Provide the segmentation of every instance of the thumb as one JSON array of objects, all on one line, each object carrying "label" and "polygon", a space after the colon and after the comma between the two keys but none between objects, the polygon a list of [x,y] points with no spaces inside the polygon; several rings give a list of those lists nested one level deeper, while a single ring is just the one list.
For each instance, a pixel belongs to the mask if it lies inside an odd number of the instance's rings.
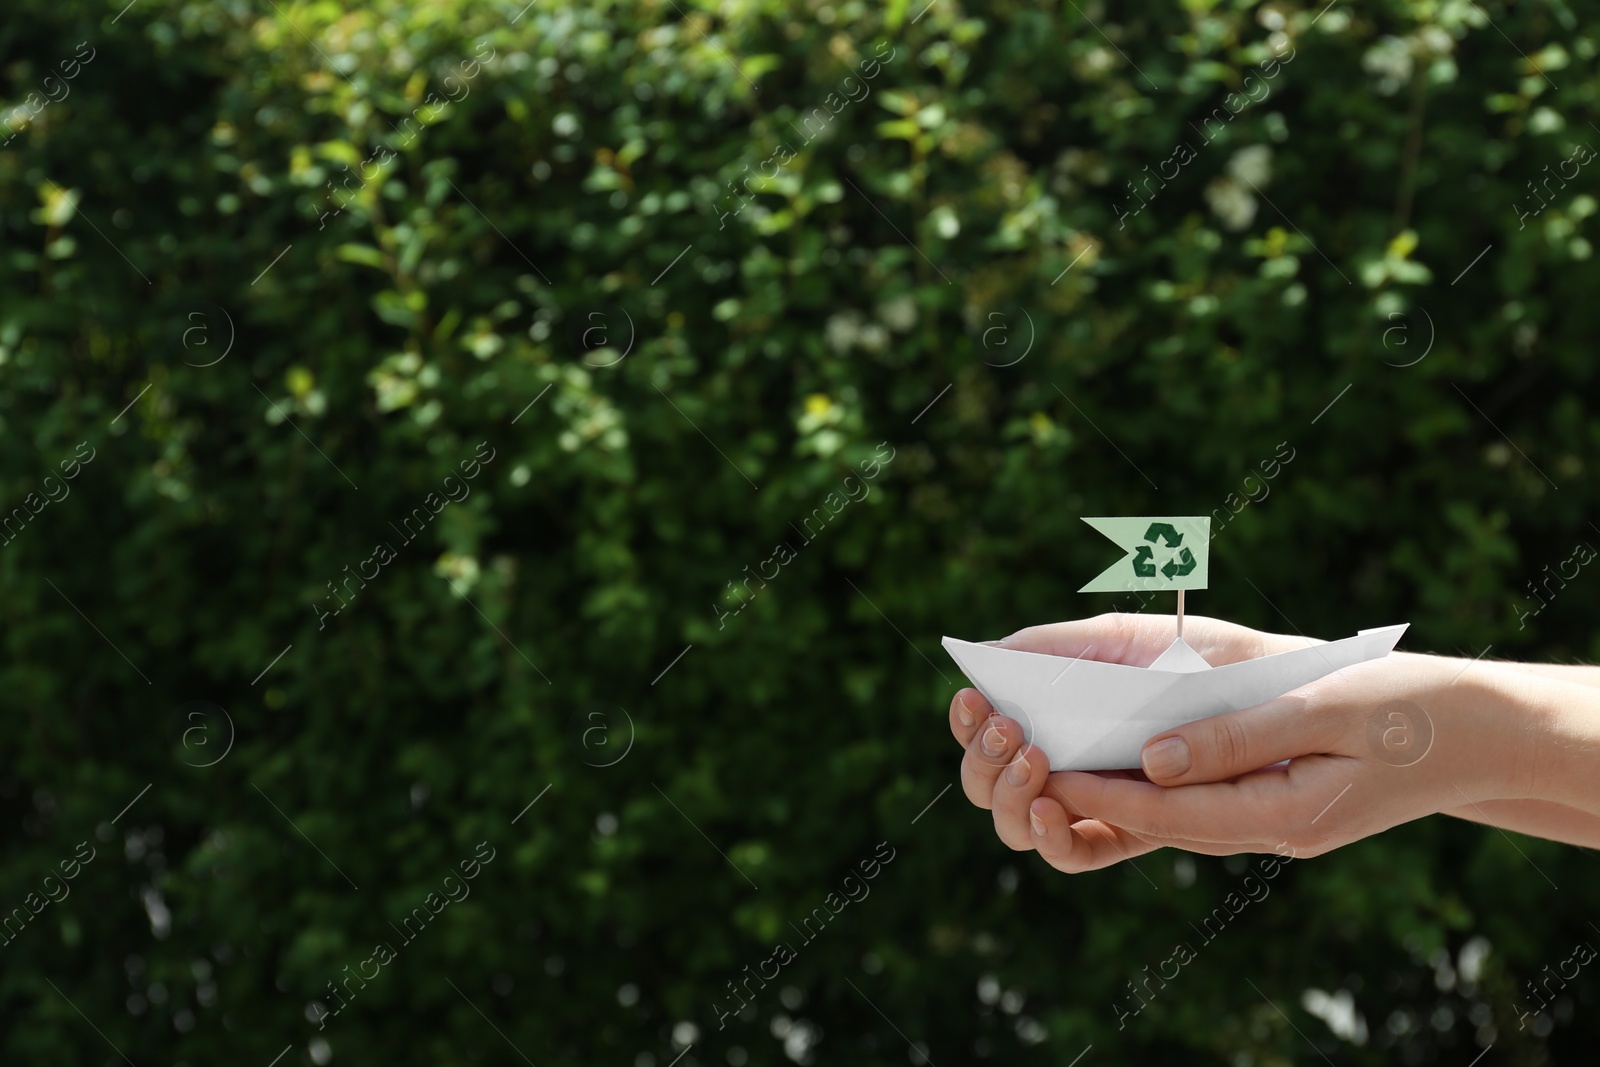
[{"label": "thumb", "polygon": [[1289,695],[1246,709],[1209,717],[1160,733],[1145,743],[1141,756],[1142,767],[1150,781],[1165,786],[1224,781],[1299,756],[1334,751],[1339,734],[1330,718],[1312,711],[1308,697]]}]

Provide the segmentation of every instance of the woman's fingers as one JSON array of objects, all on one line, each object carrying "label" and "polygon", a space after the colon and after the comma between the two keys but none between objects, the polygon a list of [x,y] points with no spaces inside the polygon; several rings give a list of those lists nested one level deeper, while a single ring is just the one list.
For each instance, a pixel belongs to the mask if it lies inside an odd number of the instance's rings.
[{"label": "woman's fingers", "polygon": [[1311,837],[1320,810],[1336,799],[1342,787],[1331,765],[1353,762],[1339,757],[1311,756],[1294,764],[1301,774],[1268,772],[1249,774],[1239,781],[1171,787],[1068,771],[1051,775],[1051,792],[1063,800],[1067,809],[1118,826],[1142,838],[1164,841],[1212,842],[1240,847],[1272,847],[1273,843]]},{"label": "woman's fingers", "polygon": [[[1182,837],[1167,838],[1138,834],[1110,821],[1074,813],[1055,781],[1065,772],[1049,773],[1047,759],[1041,751],[1026,744],[995,781],[992,808],[997,836],[1015,851],[1036,850],[1054,868],[1070,874],[1099,869],[1169,846],[1207,855],[1229,855],[1242,851],[1272,851],[1268,842],[1222,843]],[[1134,777],[1131,772],[1103,776],[1103,780],[1160,789]]]},{"label": "woman's fingers", "polygon": [[1022,851],[1034,849],[1035,843],[1029,816],[1029,805],[1040,795],[1050,775],[1048,757],[1036,747],[1025,744],[996,780],[992,797],[994,823],[997,836],[1012,849]]},{"label": "woman's fingers", "polygon": [[949,720],[952,734],[963,748],[968,747],[981,724],[993,713],[993,709],[977,689],[967,688],[959,691],[952,700],[949,711]]},{"label": "woman's fingers", "polygon": [[1160,733],[1146,742],[1141,755],[1143,769],[1151,781],[1166,786],[1221,782],[1296,757],[1338,751],[1344,726],[1325,701],[1319,703],[1303,695],[1289,695],[1243,710],[1210,717]]},{"label": "woman's fingers", "polygon": [[[1064,811],[1067,824],[1074,827],[1080,822],[1093,822],[1119,831],[1105,839],[1128,851],[1122,858],[1127,859],[1158,848],[1170,847],[1201,854],[1222,856],[1231,855],[1241,851],[1269,851],[1269,846],[1263,842],[1256,847],[1183,838],[1162,838],[1138,834],[1104,820],[1094,818],[1074,811],[1059,788],[1056,779],[1062,772],[1053,772],[1040,797],[1057,805]],[[1099,776],[1128,781],[1145,781],[1137,772],[1093,772]],[[1048,809],[1036,803],[1030,809],[1031,815]],[[1038,822],[1033,822],[1032,827],[1039,836],[1046,836],[1040,830]]]},{"label": "woman's fingers", "polygon": [[977,725],[961,765],[961,781],[968,799],[977,806],[986,809],[992,806],[996,781],[1024,744],[1022,728],[1016,721],[1000,715],[992,715]]},{"label": "woman's fingers", "polygon": [[1160,648],[1154,647],[1154,631],[1147,632],[1144,617],[1112,612],[1088,619],[1068,621],[1025,628],[996,643],[1005,648],[1063,657],[1146,665],[1159,654]]},{"label": "woman's fingers", "polygon": [[1049,797],[1041,796],[1032,801],[1029,810],[1029,825],[1032,847],[1053,867],[1066,873],[1079,873],[1098,869],[1142,855],[1160,846],[1140,840],[1117,827],[1092,819],[1073,820],[1059,802]]},{"label": "woman's fingers", "polygon": [[[997,643],[1006,648],[1072,658],[1081,658],[1147,667],[1175,640],[1170,618],[1115,612],[1086,619],[1029,627]],[[1224,621],[1192,615],[1186,621],[1186,641],[1214,667],[1310,643],[1308,639],[1267,634]]]},{"label": "woman's fingers", "polygon": [[[1039,849],[1056,868],[1073,873],[1101,868],[1169,844],[1197,851],[1229,852],[1225,847],[1187,841],[1144,840],[1120,828],[1070,813],[1050,791],[1054,778],[1045,752],[1021,740],[1019,724],[1002,716],[994,716],[981,725],[985,736],[974,737],[968,757],[963,762],[963,784],[970,798],[988,788],[988,797],[973,802],[992,810],[996,834],[1008,847],[1020,851]],[[1107,779],[1145,785],[1139,772],[1108,772]],[[986,738],[991,744],[987,751],[982,747]]]}]

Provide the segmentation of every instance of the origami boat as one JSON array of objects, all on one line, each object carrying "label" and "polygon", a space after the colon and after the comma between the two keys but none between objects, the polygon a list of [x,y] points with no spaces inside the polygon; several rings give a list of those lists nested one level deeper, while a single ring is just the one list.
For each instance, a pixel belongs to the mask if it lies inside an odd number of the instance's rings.
[{"label": "origami boat", "polygon": [[1046,753],[1052,770],[1106,770],[1139,768],[1143,743],[1160,732],[1196,720],[1261,704],[1351,665],[1389,654],[1408,624],[1361,630],[1356,636],[1214,668],[1180,638],[1147,667],[1047,655],[944,637],[941,643],[967,677],[997,711],[1020,722],[1026,739]]}]

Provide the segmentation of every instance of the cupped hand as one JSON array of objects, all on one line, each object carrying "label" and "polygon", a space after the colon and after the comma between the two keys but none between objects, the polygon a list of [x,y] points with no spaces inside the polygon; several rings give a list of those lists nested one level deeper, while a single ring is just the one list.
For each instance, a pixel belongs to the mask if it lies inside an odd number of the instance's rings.
[{"label": "cupped hand", "polygon": [[[1050,864],[1068,873],[1097,869],[1169,844],[1209,851],[1203,841],[1156,840],[1130,831],[1111,820],[1087,817],[1060,792],[1061,772],[1050,773],[1048,755],[1023,740],[1021,724],[996,712],[977,690],[963,688],[952,701],[949,714],[952,733],[966,751],[961,767],[961,781],[968,798],[977,806],[992,810],[997,834],[1013,850],[1036,849]],[[1172,620],[1123,614],[1110,614],[1091,619],[1027,628],[998,643],[1022,651],[1147,666],[1172,642]],[[1308,645],[1310,640],[1263,633],[1215,619],[1192,617],[1186,621],[1185,639],[1214,666]],[[1145,775],[1133,772],[1100,772],[1101,779],[1140,783]]]},{"label": "cupped hand", "polygon": [[[1266,704],[1197,721],[1156,735],[1144,745],[1141,772],[1048,772],[1048,755],[1023,742],[1020,724],[995,712],[975,689],[958,692],[949,710],[952,733],[966,749],[960,776],[969,800],[993,812],[997,836],[1013,849],[1036,849],[1052,865],[1068,873],[1096,869],[1166,845],[1213,855],[1291,850],[1298,855],[1315,855],[1414,818],[1495,799],[1529,796],[1526,751],[1493,712],[1494,697],[1454,659],[1394,653],[1336,672]],[[1106,614],[1092,619],[1024,629],[1001,643],[1007,648],[1146,666],[1172,642],[1171,618]],[[1265,633],[1213,619],[1187,618],[1184,637],[1213,667],[1319,643],[1307,638]]]}]

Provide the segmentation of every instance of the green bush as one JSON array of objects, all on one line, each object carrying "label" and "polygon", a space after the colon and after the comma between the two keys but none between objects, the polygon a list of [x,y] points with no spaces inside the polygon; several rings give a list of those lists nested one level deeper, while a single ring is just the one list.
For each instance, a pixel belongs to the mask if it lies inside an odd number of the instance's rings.
[{"label": "green bush", "polygon": [[[657,1064],[828,1063],[957,1063],[1410,1063],[1564,1063],[1599,1039],[1594,974],[1574,979],[1535,1033],[1518,1025],[1525,985],[1591,935],[1588,855],[1439,818],[1299,863],[1122,1027],[1115,1006],[1236,886],[1248,863],[1168,853],[1072,880],[1006,850],[960,794],[944,710],[960,676],[936,643],[1112,609],[1111,598],[1071,593],[1108,562],[1083,514],[1214,514],[1212,586],[1189,610],[1322,637],[1409,619],[1406,648],[1498,657],[1592,657],[1600,652],[1582,590],[1535,602],[1529,589],[1595,531],[1592,223],[1599,171],[1575,161],[1595,140],[1595,20],[1561,3],[1206,4],[596,3],[73,2],[13,1],[0,34],[7,139],[0,149],[0,502],[5,508],[5,907],[41,908],[1,946],[5,1062]],[[1356,1046],[1302,1007],[1306,989],[1350,996],[1368,1037]],[[730,984],[782,968],[735,1017]]]}]

